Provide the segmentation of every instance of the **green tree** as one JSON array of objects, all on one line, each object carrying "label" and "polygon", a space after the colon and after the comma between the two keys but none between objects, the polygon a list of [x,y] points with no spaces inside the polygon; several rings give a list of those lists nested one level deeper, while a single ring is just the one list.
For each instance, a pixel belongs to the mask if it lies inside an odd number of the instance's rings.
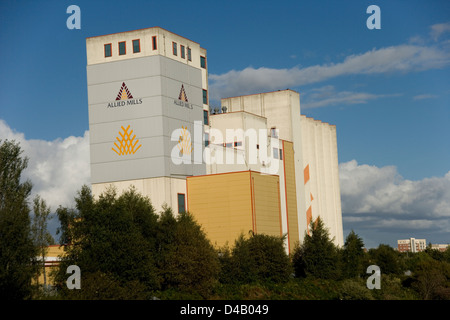
[{"label": "green tree", "polygon": [[[54,240],[47,228],[48,220],[50,216],[50,209],[46,204],[45,200],[41,199],[37,194],[33,200],[33,209],[34,215],[31,229],[33,238],[34,244],[37,249],[40,260],[40,268],[43,274],[44,284],[44,289],[48,288],[47,287],[47,276],[45,268],[45,258],[48,250],[48,246],[54,244]],[[39,271],[37,277],[40,273]]]},{"label": "green tree", "polygon": [[369,263],[379,266],[382,274],[401,274],[404,269],[405,265],[404,261],[402,257],[401,253],[395,251],[391,246],[384,244],[380,244],[377,248],[373,248],[368,250],[369,259]]},{"label": "green tree", "polygon": [[414,277],[415,281],[412,285],[424,300],[439,299],[446,300],[450,300],[450,264],[446,262],[441,262],[434,259],[423,259],[418,264],[414,273]]},{"label": "green tree", "polygon": [[0,141],[0,300],[15,299],[24,299],[29,298],[32,292],[31,280],[35,271],[34,267],[31,262],[36,259],[36,251],[30,233],[31,229],[30,210],[28,206],[27,200],[31,192],[32,186],[30,181],[21,182],[21,177],[28,164],[28,158],[21,156],[23,152],[18,143],[14,141]]},{"label": "green tree", "polygon": [[341,282],[339,290],[339,298],[343,300],[373,300],[373,298],[370,290],[367,289],[366,285],[362,279],[356,279],[346,279]]},{"label": "green tree", "polygon": [[443,261],[445,260],[444,253],[437,249],[432,249],[431,244],[429,244],[424,251],[426,253],[432,258],[438,261]]},{"label": "green tree", "polygon": [[364,260],[365,256],[364,247],[364,243],[362,239],[352,230],[347,237],[342,251],[343,267],[343,276],[347,278],[352,278],[357,277],[365,273],[364,266]]},{"label": "green tree", "polygon": [[[158,217],[148,198],[141,195],[133,188],[118,196],[114,188],[109,188],[95,200],[88,186],[83,186],[75,199],[76,209],[58,208],[57,213],[62,225],[58,231],[62,242],[66,244],[66,253],[56,277],[64,297],[76,299],[125,299],[148,298],[161,290],[171,289],[181,292],[194,293],[206,298],[218,279],[219,265],[217,254],[202,230],[189,213],[185,213],[174,216],[171,209],[167,208]],[[74,264],[81,268],[82,290],[68,290],[65,285],[67,267]]]},{"label": "green tree", "polygon": [[304,277],[310,275],[318,278],[327,279],[338,279],[341,273],[341,269],[338,249],[329,237],[329,233],[319,216],[310,226],[310,235],[306,233],[302,244],[295,247],[293,252],[292,259],[296,277]]},{"label": "green tree", "polygon": [[79,215],[78,213],[74,208],[60,207],[56,210],[56,214],[59,220],[59,226],[56,231],[56,234],[59,235],[59,243],[62,245],[67,245],[71,244],[75,241],[74,228],[70,227],[77,222]]},{"label": "green tree", "polygon": [[450,244],[445,251],[443,253],[443,261],[448,262],[446,263],[450,263]]},{"label": "green tree", "polygon": [[234,247],[231,251],[227,248],[221,249],[221,264],[222,266],[221,279],[223,283],[237,283],[244,284],[269,282],[276,283],[282,283],[288,281],[291,274],[293,272],[289,257],[284,248],[284,237],[270,236],[271,235],[250,233],[248,239],[241,234],[239,238],[235,241]]},{"label": "green tree", "polygon": [[[62,221],[61,234],[69,243],[66,247],[66,255],[61,264],[57,278],[63,293],[69,298],[100,299],[146,298],[152,290],[158,289],[159,285],[155,264],[154,247],[155,243],[149,235],[156,228],[157,216],[148,198],[142,196],[133,189],[128,190],[118,197],[116,192],[112,187],[100,195],[98,199],[94,199],[90,190],[87,186],[83,186],[79,192],[76,201],[76,210],[59,208],[58,215]],[[81,271],[81,279],[83,290],[69,290],[65,289],[66,271],[67,267],[72,264],[79,266]],[[98,292],[111,286],[118,288],[116,296],[113,292]],[[94,274],[103,275],[95,279]]]},{"label": "green tree", "polygon": [[419,264],[424,261],[431,260],[432,260],[432,257],[424,251],[420,251],[422,252],[414,252],[416,253],[410,252],[406,252],[402,253],[402,258],[404,262],[405,268],[405,270],[413,271],[417,269]]},{"label": "green tree", "polygon": [[199,295],[205,298],[211,294],[213,288],[217,283],[220,269],[218,256],[217,252],[207,238],[204,232],[200,226],[189,213],[180,213],[175,218],[170,208],[165,208],[159,220],[159,228],[157,244],[158,248],[158,264],[162,281],[162,289],[175,289],[180,291]]}]

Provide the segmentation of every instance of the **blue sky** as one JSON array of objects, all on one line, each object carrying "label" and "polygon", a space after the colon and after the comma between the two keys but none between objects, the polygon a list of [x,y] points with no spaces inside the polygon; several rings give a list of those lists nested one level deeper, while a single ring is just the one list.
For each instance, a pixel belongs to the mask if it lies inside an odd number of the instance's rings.
[{"label": "blue sky", "polygon": [[[15,137],[23,142],[31,159],[29,174],[35,184],[35,191],[46,195],[53,207],[71,197],[89,173],[66,175],[75,167],[88,168],[88,148],[82,144],[88,142],[88,119],[85,41],[87,37],[155,26],[159,26],[197,42],[207,50],[211,106],[220,106],[219,98],[289,88],[300,92],[302,113],[337,126],[344,224],[344,237],[352,228],[363,237],[369,247],[384,242],[396,247],[396,239],[411,237],[424,238],[433,243],[450,243],[450,125],[450,1],[361,1],[189,1],[17,1],[3,0],[0,4],[0,40],[3,44],[0,65],[2,102],[0,106],[0,138]],[[67,8],[72,3],[81,8],[81,30],[70,30],[66,28]],[[374,4],[381,8],[381,30],[370,30],[366,27],[367,7]],[[71,167],[58,174],[49,169],[60,160]],[[75,189],[62,188],[56,175],[65,177],[60,183],[73,185]],[[56,190],[72,193],[55,199]],[[77,155],[63,153],[76,148]]]}]

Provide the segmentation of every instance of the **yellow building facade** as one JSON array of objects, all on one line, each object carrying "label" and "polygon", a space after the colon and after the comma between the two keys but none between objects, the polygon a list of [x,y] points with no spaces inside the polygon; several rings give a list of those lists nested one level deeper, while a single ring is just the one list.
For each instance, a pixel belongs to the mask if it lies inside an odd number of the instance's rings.
[{"label": "yellow building facade", "polygon": [[[47,285],[54,285],[53,271],[56,270],[59,265],[61,257],[65,254],[64,250],[64,246],[56,245],[51,245],[47,247],[47,252],[45,258],[45,276]],[[43,285],[44,283],[44,273],[41,268],[37,282],[38,284]],[[41,260],[42,258],[37,257]]]},{"label": "yellow building facade", "polygon": [[191,177],[187,177],[187,196],[188,211],[192,213],[198,223],[202,226],[211,242],[218,248],[228,244],[232,246],[240,234],[247,235],[251,232],[278,236],[282,236],[279,184],[279,176],[262,174],[258,172],[248,171],[243,171]]},{"label": "yellow building facade", "polygon": [[294,151],[292,142],[283,141],[282,147],[283,153],[283,170],[282,174],[285,184],[284,188],[286,219],[286,224],[287,228],[286,232],[287,236],[287,247],[288,253],[292,251],[296,243],[299,242],[300,238],[297,204],[297,194],[295,176]]}]

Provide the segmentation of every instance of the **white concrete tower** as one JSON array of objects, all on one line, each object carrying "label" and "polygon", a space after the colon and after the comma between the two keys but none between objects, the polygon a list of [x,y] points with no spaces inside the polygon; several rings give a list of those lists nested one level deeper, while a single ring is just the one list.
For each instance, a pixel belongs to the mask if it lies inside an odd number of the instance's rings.
[{"label": "white concrete tower", "polygon": [[208,118],[208,88],[206,58],[206,51],[197,43],[158,27],[144,29],[86,38],[90,142],[91,180],[94,195],[98,195],[112,183],[121,191],[133,185],[142,193],[149,196],[154,206],[159,210],[164,203],[172,207],[175,212],[184,210],[186,203],[186,176],[206,174],[206,168],[202,161],[204,124]]},{"label": "white concrete tower", "polygon": [[[304,117],[300,113],[300,94],[290,89],[271,92],[226,98],[221,100],[221,104],[230,112],[245,111],[263,117],[267,120],[267,130],[278,129],[279,139],[285,141],[292,142],[294,154],[294,167],[298,234],[298,240],[302,242],[310,222],[320,216],[329,230],[336,245],[343,246],[343,234],[337,154],[336,127],[313,119]],[[287,218],[283,222],[283,230],[288,230],[292,233],[292,222]],[[280,180],[283,184],[285,178],[280,172]],[[286,207],[285,213],[288,217],[290,210]],[[289,204],[288,200],[281,205]],[[282,187],[282,192],[287,192]],[[288,222],[291,226],[289,230]]]}]

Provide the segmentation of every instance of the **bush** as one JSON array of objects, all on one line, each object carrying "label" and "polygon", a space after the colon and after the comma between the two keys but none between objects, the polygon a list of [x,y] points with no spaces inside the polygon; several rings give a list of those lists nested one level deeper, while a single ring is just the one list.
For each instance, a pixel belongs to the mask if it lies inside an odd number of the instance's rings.
[{"label": "bush", "polygon": [[340,299],[345,300],[374,300],[372,295],[371,290],[368,289],[366,285],[359,281],[355,279],[346,279],[341,282],[339,293]]},{"label": "bush", "polygon": [[146,287],[141,283],[135,280],[126,282],[125,283],[116,277],[114,275],[100,272],[95,272],[91,273],[82,273],[81,282],[81,290],[70,290],[63,286],[59,292],[60,298],[74,300],[140,300],[149,299],[150,297]]},{"label": "bush", "polygon": [[339,251],[329,237],[329,233],[321,219],[318,217],[316,221],[311,223],[311,235],[305,234],[303,244],[294,248],[292,261],[295,271],[295,275],[298,277],[305,277],[309,275],[317,278],[337,280],[341,274],[341,261]]},{"label": "bush", "polygon": [[412,286],[420,295],[422,299],[427,300],[433,299],[446,300],[450,300],[450,264],[446,262],[440,262],[433,259],[431,260],[424,260],[418,263],[417,267],[414,273],[414,280]]},{"label": "bush", "polygon": [[253,234],[253,232],[247,240],[242,234],[236,241],[234,247],[231,251],[227,248],[221,250],[221,273],[220,278],[222,283],[239,283],[243,284],[273,282],[287,282],[292,272],[292,268],[290,262],[289,257],[285,251],[283,238],[261,234]]},{"label": "bush", "polygon": [[370,261],[369,262],[370,264],[374,264],[380,267],[382,274],[391,274],[400,275],[405,268],[405,264],[401,253],[397,252],[391,247],[389,245],[381,244],[377,247],[379,248],[370,249],[368,253]]},{"label": "bush", "polygon": [[[169,289],[185,292],[192,296],[196,294],[204,298],[208,296],[218,279],[219,265],[217,254],[199,226],[188,213],[179,214],[175,219],[169,207],[159,217],[155,212],[149,199],[139,194],[132,188],[118,197],[113,188],[100,195],[98,199],[94,199],[89,188],[84,185],[76,199],[76,211],[60,207],[57,212],[61,222],[61,238],[70,241],[55,278],[60,289],[68,298],[105,299],[143,299],[151,296],[153,292]],[[82,292],[65,292],[66,269],[70,265],[77,265],[81,270]]]},{"label": "bush", "polygon": [[190,294],[195,293],[206,299],[211,293],[213,288],[218,280],[220,268],[218,254],[209,241],[201,228],[189,213],[180,213],[176,219],[169,208],[160,217],[159,244],[159,255],[158,260],[162,289],[176,289]]}]

